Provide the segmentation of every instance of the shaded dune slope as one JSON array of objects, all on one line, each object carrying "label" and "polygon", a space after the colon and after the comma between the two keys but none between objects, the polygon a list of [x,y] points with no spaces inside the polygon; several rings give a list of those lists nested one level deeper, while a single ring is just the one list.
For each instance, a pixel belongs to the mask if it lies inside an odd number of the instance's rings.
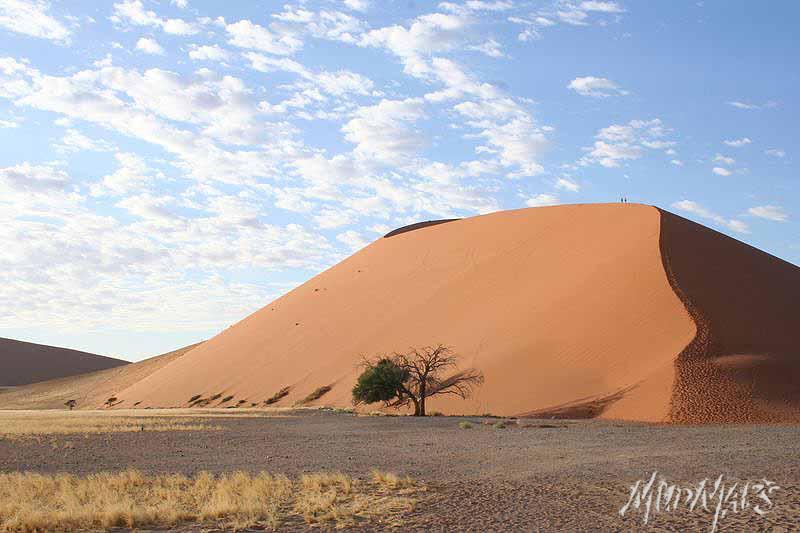
[{"label": "shaded dune slope", "polygon": [[70,376],[130,364],[126,361],[71,349],[26,342],[10,339],[0,338],[0,386],[18,386],[61,377]]},{"label": "shaded dune slope", "polygon": [[[97,408],[103,406],[106,400],[117,395],[119,391],[133,384],[161,368],[170,362],[182,356],[198,344],[187,347],[139,362],[86,374],[36,383],[6,391],[0,392],[0,409],[62,409],[68,400],[76,400],[78,408]],[[119,407],[134,407],[123,402]]]},{"label": "shaded dune slope", "polygon": [[698,329],[697,337],[677,356],[675,380],[669,418],[678,422],[701,423],[769,421],[800,421],[800,268],[741,242],[668,212],[662,211],[662,252],[667,273],[674,290],[684,302]]},{"label": "shaded dune slope", "polygon": [[428,409],[447,413],[542,414],[561,405],[562,413],[661,421],[669,418],[676,356],[695,337],[696,327],[665,276],[659,245],[661,213],[650,206],[610,204],[564,206],[509,211],[432,225],[378,240],[175,361],[119,393],[127,405],[137,402],[152,407],[185,406],[191,396],[232,396],[231,405],[242,401],[259,403],[288,386],[291,391],[275,405],[293,405],[323,385],[332,389],[310,405],[348,406],[361,355],[371,355],[439,343],[451,344],[462,356],[463,366],[474,366],[485,373],[485,384],[467,401],[447,397],[432,399]]}]

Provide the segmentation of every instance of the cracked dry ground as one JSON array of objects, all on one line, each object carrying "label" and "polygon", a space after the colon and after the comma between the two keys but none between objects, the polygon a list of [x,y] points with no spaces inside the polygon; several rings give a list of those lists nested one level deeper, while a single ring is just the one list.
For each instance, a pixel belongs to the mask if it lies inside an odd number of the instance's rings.
[{"label": "cracked dry ground", "polygon": [[[712,517],[709,513],[681,511],[653,515],[645,528],[639,511],[620,517],[617,511],[627,502],[630,484],[657,471],[673,483],[690,484],[722,474],[734,480],[759,480],[765,477],[782,487],[771,496],[775,506],[762,518],[750,511],[726,516],[720,523],[719,531],[763,530],[792,531],[800,529],[800,426],[668,426],[595,421],[530,421],[532,427],[495,428],[472,416],[473,428],[459,429],[460,417],[366,417],[322,411],[299,411],[283,417],[215,418],[212,423],[222,426],[222,431],[158,432],[46,436],[10,440],[0,438],[0,471],[70,472],[77,474],[135,468],[148,473],[256,471],[264,470],[290,475],[318,471],[341,471],[363,478],[374,468],[409,475],[424,482],[430,489],[405,519],[404,529],[437,530],[541,530],[545,531],[606,530],[710,530]],[[302,524],[286,524],[287,528],[303,528]]]}]

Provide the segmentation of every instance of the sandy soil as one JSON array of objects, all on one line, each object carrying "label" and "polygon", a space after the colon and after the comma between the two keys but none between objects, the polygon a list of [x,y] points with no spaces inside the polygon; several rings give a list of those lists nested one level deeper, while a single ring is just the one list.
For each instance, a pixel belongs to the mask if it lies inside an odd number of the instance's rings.
[{"label": "sandy soil", "polygon": [[244,470],[282,472],[292,475],[308,471],[337,470],[364,477],[374,468],[408,474],[429,484],[432,490],[407,520],[408,529],[514,530],[709,530],[712,517],[708,512],[687,511],[652,515],[648,529],[641,526],[639,513],[620,518],[617,511],[626,503],[630,484],[656,470],[674,482],[693,483],[722,474],[739,480],[759,480],[765,477],[783,487],[772,495],[774,510],[763,518],[751,512],[727,515],[721,522],[720,532],[771,529],[796,530],[800,515],[800,428],[793,426],[661,426],[603,421],[530,421],[542,427],[496,429],[478,422],[473,429],[459,429],[459,418],[363,417],[319,411],[302,411],[283,418],[215,418],[224,430],[209,432],[145,433],[48,437],[10,441],[0,439],[0,471],[72,472],[81,474],[134,467],[149,473]]}]

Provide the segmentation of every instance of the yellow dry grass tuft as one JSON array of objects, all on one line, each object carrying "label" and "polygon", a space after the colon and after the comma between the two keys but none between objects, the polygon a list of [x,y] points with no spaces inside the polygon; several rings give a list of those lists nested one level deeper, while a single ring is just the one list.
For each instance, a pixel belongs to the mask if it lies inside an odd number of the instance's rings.
[{"label": "yellow dry grass tuft", "polygon": [[86,434],[151,431],[185,431],[220,430],[221,426],[209,424],[204,420],[181,417],[158,416],[120,415],[102,412],[62,412],[52,411],[32,414],[26,411],[14,411],[6,412],[0,411],[0,438],[16,438],[45,435]]},{"label": "yellow dry grass tuft", "polygon": [[191,477],[176,474],[149,476],[133,469],[117,473],[102,473],[81,477],[68,474],[46,475],[26,472],[0,474],[0,531],[66,530],[120,527],[133,528],[198,524],[230,528],[267,527],[275,529],[288,520],[302,520],[311,525],[325,524],[340,527],[364,522],[399,525],[405,513],[413,510],[415,500],[412,495],[425,488],[405,477],[402,483],[386,483],[387,479],[401,479],[391,474],[373,473],[373,481],[360,481],[340,473],[305,474],[297,480],[264,472],[255,475],[239,472],[215,476],[205,471]]}]

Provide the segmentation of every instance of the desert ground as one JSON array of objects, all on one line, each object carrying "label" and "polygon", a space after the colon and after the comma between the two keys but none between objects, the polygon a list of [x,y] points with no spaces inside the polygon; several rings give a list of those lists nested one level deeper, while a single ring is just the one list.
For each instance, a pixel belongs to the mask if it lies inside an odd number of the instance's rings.
[{"label": "desert ground", "polygon": [[[749,509],[720,518],[717,531],[796,530],[800,521],[800,428],[793,425],[680,426],[598,420],[524,420],[524,426],[513,420],[485,417],[408,417],[366,416],[326,409],[214,409],[206,410],[67,412],[0,412],[0,474],[25,471],[44,474],[69,473],[80,476],[135,468],[144,475],[246,472],[254,475],[262,471],[294,478],[314,472],[336,472],[368,484],[374,470],[397,474],[398,479],[412,478],[415,486],[401,495],[411,503],[394,510],[390,517],[356,518],[340,524],[351,528],[380,529],[399,526],[402,530],[605,530],[711,530],[713,514],[704,510],[652,513],[645,527],[641,511],[630,511],[622,518],[618,512],[628,500],[631,484],[657,471],[671,482],[687,485],[724,474],[727,480],[769,480],[781,487],[772,494],[770,512],[761,517]],[[309,525],[296,515],[273,524],[257,523],[254,529],[305,529]],[[203,523],[183,523],[178,529],[191,530],[220,526],[212,519]],[[62,427],[82,418],[95,420],[70,432]],[[335,520],[316,524],[324,528],[335,527]]]}]

